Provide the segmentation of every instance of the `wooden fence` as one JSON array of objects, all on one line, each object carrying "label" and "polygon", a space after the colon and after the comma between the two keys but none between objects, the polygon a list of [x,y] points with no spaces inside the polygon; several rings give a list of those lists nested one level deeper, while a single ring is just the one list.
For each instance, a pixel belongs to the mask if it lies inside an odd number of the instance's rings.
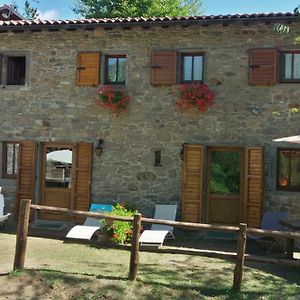
[{"label": "wooden fence", "polygon": [[[139,237],[142,223],[169,225],[186,229],[200,230],[205,229],[238,233],[237,246],[237,252],[235,256],[236,261],[233,279],[233,288],[240,291],[242,279],[244,263],[245,259],[263,262],[281,264],[300,267],[300,260],[277,259],[245,254],[246,242],[248,233],[255,235],[269,237],[280,237],[290,239],[300,238],[300,232],[274,231],[251,228],[247,228],[247,225],[242,223],[238,227],[230,226],[222,226],[198,223],[193,223],[142,218],[141,214],[137,213],[134,217],[128,217],[114,216],[96,212],[78,211],[69,209],[36,205],[31,204],[31,200],[25,198],[21,203],[19,214],[15,254],[14,265],[14,270],[19,270],[24,269],[25,257],[27,243],[30,209],[35,210],[48,211],[62,213],[69,215],[88,217],[93,217],[99,219],[105,219],[115,221],[133,222],[133,236],[131,246],[131,251],[129,267],[129,280],[136,280],[139,264]],[[232,258],[232,254],[220,253],[218,255],[227,258]]]}]

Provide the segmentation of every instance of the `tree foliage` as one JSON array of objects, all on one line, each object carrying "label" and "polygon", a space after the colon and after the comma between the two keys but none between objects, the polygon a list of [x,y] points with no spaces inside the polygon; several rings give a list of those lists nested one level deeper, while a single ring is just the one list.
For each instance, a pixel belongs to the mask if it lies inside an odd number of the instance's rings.
[{"label": "tree foliage", "polygon": [[36,7],[31,6],[31,4],[26,0],[24,4],[24,15],[26,19],[32,20],[37,19],[39,15]]},{"label": "tree foliage", "polygon": [[[38,10],[37,8],[32,6],[28,0],[25,0],[24,4],[23,13],[24,17],[29,20],[33,20],[38,18],[39,14],[38,15]],[[13,10],[18,11],[19,9],[19,8],[15,1],[13,0],[10,5]],[[38,0],[36,0],[34,1],[38,3]]]},{"label": "tree foliage", "polygon": [[78,0],[73,10],[75,13],[87,18],[104,18],[127,17],[146,17],[155,16],[159,17],[164,16],[186,16],[199,14],[202,6],[202,0],[113,0]]},{"label": "tree foliage", "polygon": [[[273,28],[275,32],[282,34],[288,34],[294,39],[294,43],[296,44],[300,44],[300,37],[299,33],[296,32],[289,27],[291,26],[284,25],[279,23],[275,23]],[[294,14],[299,17],[300,17],[300,5],[294,9]]]}]

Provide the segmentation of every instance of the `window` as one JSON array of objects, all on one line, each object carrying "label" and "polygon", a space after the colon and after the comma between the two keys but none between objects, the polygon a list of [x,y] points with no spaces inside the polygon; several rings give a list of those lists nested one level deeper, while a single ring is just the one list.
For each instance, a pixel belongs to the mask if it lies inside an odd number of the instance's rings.
[{"label": "window", "polygon": [[281,81],[284,82],[300,82],[300,52],[294,52],[290,51],[292,52],[282,52],[281,55]]},{"label": "window", "polygon": [[182,64],[181,77],[181,81],[185,83],[192,82],[202,82],[203,80],[203,54],[199,53],[194,53],[196,54],[182,54]]},{"label": "window", "polygon": [[0,55],[0,80],[1,84],[6,85],[25,85],[26,83],[26,58],[25,56],[15,55]]},{"label": "window", "polygon": [[184,83],[202,83],[204,75],[204,52],[185,52],[166,50],[153,50],[151,54],[151,83],[154,85],[173,85],[179,82]]},{"label": "window", "polygon": [[3,147],[2,150],[3,154],[2,165],[2,177],[5,178],[16,179],[17,177],[18,163],[19,147],[19,143],[15,142],[4,142],[2,143]]},{"label": "window", "polygon": [[265,48],[263,49],[251,49],[249,52],[249,85],[255,85],[270,86],[279,83],[300,83],[300,51],[280,51],[275,48]]},{"label": "window", "polygon": [[279,149],[278,152],[277,176],[277,189],[279,190],[296,191],[300,191],[300,149]]},{"label": "window", "polygon": [[80,86],[96,86],[100,83],[106,85],[125,85],[126,77],[126,67],[127,59],[126,55],[103,55],[99,52],[82,52],[78,53],[77,60],[77,69],[76,84]]},{"label": "window", "polygon": [[127,59],[125,55],[119,55],[117,56],[106,56],[105,59],[105,84],[119,84],[124,85],[125,83],[126,65],[126,61]]}]

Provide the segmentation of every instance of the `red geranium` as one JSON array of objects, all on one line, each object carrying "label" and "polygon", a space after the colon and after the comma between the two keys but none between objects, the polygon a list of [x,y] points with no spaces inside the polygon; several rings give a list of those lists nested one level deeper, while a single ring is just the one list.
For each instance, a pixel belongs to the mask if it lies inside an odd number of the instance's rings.
[{"label": "red geranium", "polygon": [[214,94],[209,88],[206,84],[197,83],[197,84],[180,84],[174,93],[178,98],[177,104],[181,112],[185,110],[189,111],[194,108],[202,112],[207,112],[208,107],[212,105],[214,98]]},{"label": "red geranium", "polygon": [[123,111],[127,111],[129,106],[130,98],[125,91],[120,90],[116,90],[111,86],[100,86],[96,92],[99,97],[97,104],[99,107],[112,110],[113,112],[117,114]]}]

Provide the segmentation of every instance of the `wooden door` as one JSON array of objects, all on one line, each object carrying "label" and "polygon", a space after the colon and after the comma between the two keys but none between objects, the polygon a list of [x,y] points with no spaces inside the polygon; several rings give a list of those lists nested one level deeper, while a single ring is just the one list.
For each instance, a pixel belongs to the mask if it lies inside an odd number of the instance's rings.
[{"label": "wooden door", "polygon": [[[47,206],[51,206],[63,208],[71,208],[71,198],[73,181],[72,174],[74,150],[73,144],[44,143],[42,146],[41,188],[41,204]],[[64,214],[61,214],[49,212],[41,212],[40,215],[41,219],[54,220],[70,220],[70,217]]]},{"label": "wooden door", "polygon": [[207,223],[230,225],[236,225],[244,219],[243,209],[244,205],[244,148],[234,147],[207,147],[207,179],[206,202],[206,219]]}]

